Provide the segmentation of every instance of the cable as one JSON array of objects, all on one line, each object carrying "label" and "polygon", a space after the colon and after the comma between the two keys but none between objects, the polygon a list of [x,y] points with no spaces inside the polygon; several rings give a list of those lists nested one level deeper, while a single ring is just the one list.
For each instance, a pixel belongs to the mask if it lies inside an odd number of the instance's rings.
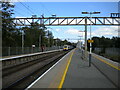
[{"label": "cable", "polygon": [[45,5],[41,2],[42,3],[40,3],[42,7],[46,9],[47,12],[51,15],[53,14],[47,9]]},{"label": "cable", "polygon": [[35,13],[31,11],[28,7],[18,0],[16,1],[20,2],[20,4],[21,4],[29,11],[33,14]]},{"label": "cable", "polygon": [[26,3],[24,3],[28,8],[29,6],[29,10],[30,9],[36,13],[37,14],[38,13],[38,9],[37,8],[35,9],[30,7],[29,2],[28,4],[25,0]]},{"label": "cable", "polygon": [[20,13],[15,10],[13,11],[23,16],[25,16],[25,15]]},{"label": "cable", "polygon": [[[23,11],[24,9],[19,8],[17,5],[14,6],[18,8],[18,9]],[[30,14],[32,13],[28,12],[26,12]]]},{"label": "cable", "polygon": [[[19,6],[15,5],[16,2],[14,1],[11,2],[14,3],[15,6],[17,8],[20,10],[24,11],[24,7],[23,9],[18,7]],[[22,14],[14,9],[14,11],[23,16],[26,16]],[[28,12],[26,12],[30,14],[32,13]]]}]

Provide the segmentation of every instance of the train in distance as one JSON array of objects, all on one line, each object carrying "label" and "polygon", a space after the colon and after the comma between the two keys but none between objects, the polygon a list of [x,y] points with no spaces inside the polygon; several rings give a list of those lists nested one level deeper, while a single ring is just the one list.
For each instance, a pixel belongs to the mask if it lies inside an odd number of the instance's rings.
[{"label": "train in distance", "polygon": [[70,50],[74,48],[72,45],[64,45],[63,48],[64,51]]}]

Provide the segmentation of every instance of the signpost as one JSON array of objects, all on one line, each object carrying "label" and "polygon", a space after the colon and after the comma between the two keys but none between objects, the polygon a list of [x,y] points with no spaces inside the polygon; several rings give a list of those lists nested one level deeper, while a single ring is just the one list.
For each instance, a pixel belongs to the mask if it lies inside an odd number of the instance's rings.
[{"label": "signpost", "polygon": [[95,41],[93,40],[88,40],[88,43],[93,43]]}]

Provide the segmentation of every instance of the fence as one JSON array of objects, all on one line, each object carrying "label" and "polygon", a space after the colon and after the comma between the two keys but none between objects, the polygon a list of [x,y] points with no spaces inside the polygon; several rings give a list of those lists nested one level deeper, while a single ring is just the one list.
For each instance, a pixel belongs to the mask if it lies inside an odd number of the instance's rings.
[{"label": "fence", "polygon": [[108,58],[112,60],[119,61],[120,59],[120,48],[95,48],[93,52],[95,52],[95,53],[103,56]]},{"label": "fence", "polygon": [[[23,47],[25,48],[19,47],[2,47],[2,57],[7,56],[15,55],[28,54],[33,53],[42,52],[41,48],[37,47],[32,48],[34,47]],[[53,46],[51,47],[46,47],[45,46],[44,51],[48,51],[53,50],[61,49],[64,47],[62,46]]]}]

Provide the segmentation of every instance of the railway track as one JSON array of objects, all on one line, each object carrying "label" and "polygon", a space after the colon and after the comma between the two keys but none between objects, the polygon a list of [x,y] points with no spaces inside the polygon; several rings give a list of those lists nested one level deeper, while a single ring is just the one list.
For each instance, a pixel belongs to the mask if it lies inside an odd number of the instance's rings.
[{"label": "railway track", "polygon": [[59,52],[50,53],[42,54],[40,58],[36,60],[24,63],[24,64],[17,65],[12,67],[3,69],[2,72],[2,76],[3,90],[11,89],[14,88],[12,89],[17,88],[24,89],[28,86],[41,75],[49,68],[55,63],[62,57],[67,53],[70,51],[57,51]]}]

